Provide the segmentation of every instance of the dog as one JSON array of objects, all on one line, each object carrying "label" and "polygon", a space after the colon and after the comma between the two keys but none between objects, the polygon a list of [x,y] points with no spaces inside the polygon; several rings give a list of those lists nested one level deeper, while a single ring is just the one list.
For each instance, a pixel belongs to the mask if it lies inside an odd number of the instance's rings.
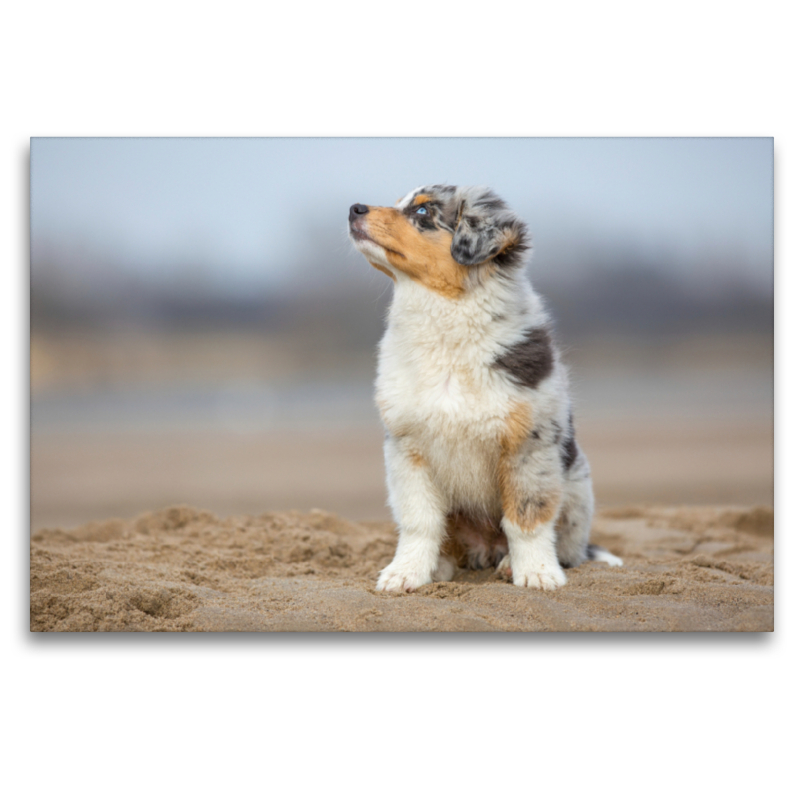
[{"label": "dog", "polygon": [[375,400],[386,431],[384,447],[388,500],[400,535],[393,561],[380,572],[377,590],[409,593],[428,583],[452,580],[458,568],[494,568],[517,586],[553,590],[566,584],[565,569],[591,559],[621,566],[622,560],[589,541],[594,502],[589,463],[576,442],[566,368],[561,361],[543,299],[532,289],[524,270],[530,248],[528,228],[493,191],[486,188],[430,185],[417,188],[389,207],[352,204],[349,213],[349,238],[371,265],[394,281],[394,293],[379,350]]}]

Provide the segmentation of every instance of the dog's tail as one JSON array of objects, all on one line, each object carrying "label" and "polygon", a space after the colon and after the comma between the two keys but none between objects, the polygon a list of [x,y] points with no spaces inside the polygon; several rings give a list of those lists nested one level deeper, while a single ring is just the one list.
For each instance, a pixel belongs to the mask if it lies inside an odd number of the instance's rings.
[{"label": "dog's tail", "polygon": [[589,544],[586,551],[588,560],[604,562],[612,566],[623,566],[623,560],[599,545],[593,544]]}]

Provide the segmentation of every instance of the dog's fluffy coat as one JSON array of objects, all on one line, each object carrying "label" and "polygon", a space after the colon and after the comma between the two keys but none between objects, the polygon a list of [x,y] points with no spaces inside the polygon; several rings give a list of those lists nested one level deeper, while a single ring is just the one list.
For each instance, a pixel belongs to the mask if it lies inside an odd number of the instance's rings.
[{"label": "dog's fluffy coat", "polygon": [[400,533],[395,559],[379,574],[378,590],[411,591],[431,581],[452,579],[457,567],[485,568],[492,565],[518,585],[552,590],[567,582],[563,568],[576,566],[588,558],[620,565],[621,560],[588,542],[594,505],[589,465],[575,440],[567,374],[551,336],[550,320],[540,297],[532,290],[523,269],[529,244],[526,226],[492,191],[483,188],[430,185],[413,190],[393,207],[354,205],[350,211],[350,238],[370,263],[394,281],[394,295],[380,349],[375,398],[386,430],[385,455],[389,502]]}]

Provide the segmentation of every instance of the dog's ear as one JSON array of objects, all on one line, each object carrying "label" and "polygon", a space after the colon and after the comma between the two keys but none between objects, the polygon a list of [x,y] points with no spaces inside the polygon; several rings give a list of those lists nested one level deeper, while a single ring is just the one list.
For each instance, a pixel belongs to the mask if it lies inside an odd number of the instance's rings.
[{"label": "dog's ear", "polygon": [[530,246],[526,225],[514,215],[505,203],[489,189],[470,189],[461,196],[456,198],[456,213],[453,238],[451,245],[451,256],[460,264],[470,266],[493,260],[500,266],[511,267],[520,265]]}]

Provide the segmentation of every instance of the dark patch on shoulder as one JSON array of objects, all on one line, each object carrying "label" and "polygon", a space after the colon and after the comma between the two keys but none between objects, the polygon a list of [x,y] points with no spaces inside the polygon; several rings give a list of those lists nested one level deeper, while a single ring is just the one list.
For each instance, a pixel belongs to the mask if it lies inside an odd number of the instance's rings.
[{"label": "dark patch on shoulder", "polygon": [[577,445],[575,440],[573,420],[572,412],[570,411],[568,432],[566,437],[561,443],[561,461],[564,472],[568,472],[576,461],[577,457]]},{"label": "dark patch on shoulder", "polygon": [[527,331],[524,339],[509,348],[493,362],[493,367],[505,370],[517,384],[530,388],[536,388],[540,382],[549,376],[553,370],[554,358],[551,338],[549,332],[543,328],[535,328]]}]

